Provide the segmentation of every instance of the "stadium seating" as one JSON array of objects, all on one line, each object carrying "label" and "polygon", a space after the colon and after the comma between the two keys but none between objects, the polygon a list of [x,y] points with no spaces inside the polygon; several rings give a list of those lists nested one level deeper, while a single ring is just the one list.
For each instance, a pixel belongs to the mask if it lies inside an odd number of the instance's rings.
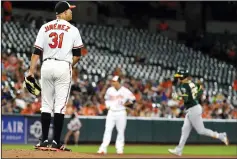
[{"label": "stadium seating", "polygon": [[[195,81],[196,80],[202,78],[207,91],[207,93],[220,92],[225,92],[230,98],[237,95],[231,88],[232,83],[236,74],[236,68],[233,66],[222,61],[217,60],[185,46],[169,39],[157,33],[151,33],[146,30],[130,28],[118,28],[110,26],[91,25],[81,24],[77,24],[82,36],[83,41],[87,46],[89,52],[87,56],[83,57],[78,66],[81,71],[80,76],[83,78],[87,78],[91,81],[97,82],[99,79],[104,78],[111,74],[116,67],[120,67],[126,75],[132,76],[139,79],[151,80],[161,82],[164,78],[171,77],[179,66],[184,66],[188,68]],[[37,29],[24,27],[18,22],[6,22],[2,24],[2,42],[1,40],[2,51],[5,51],[9,53],[16,53],[18,58],[22,58],[26,67],[29,67],[29,57],[32,51],[32,47],[38,31]],[[143,63],[136,63],[136,57],[138,56],[145,59]],[[7,81],[11,84],[11,78]]]}]

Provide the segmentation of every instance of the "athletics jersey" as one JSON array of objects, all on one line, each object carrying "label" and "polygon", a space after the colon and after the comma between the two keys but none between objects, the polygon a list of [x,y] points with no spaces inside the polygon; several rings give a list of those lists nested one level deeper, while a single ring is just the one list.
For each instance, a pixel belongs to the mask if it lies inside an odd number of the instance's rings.
[{"label": "athletics jersey", "polygon": [[72,59],[73,55],[72,53],[72,49],[77,49],[83,47],[83,45],[81,37],[79,31],[76,27],[72,25],[68,22],[64,20],[60,19],[56,19],[56,20],[51,21],[43,25],[40,29],[37,36],[34,47],[39,49],[43,51],[43,60],[47,59],[48,58],[52,58],[72,63]]},{"label": "athletics jersey", "polygon": [[200,86],[199,84],[195,84],[195,83],[191,81],[186,81],[188,82],[182,83],[180,84],[178,88],[178,94],[183,97],[184,103],[184,105],[187,109],[198,104],[199,104],[199,99],[201,96],[203,92],[203,91]]}]

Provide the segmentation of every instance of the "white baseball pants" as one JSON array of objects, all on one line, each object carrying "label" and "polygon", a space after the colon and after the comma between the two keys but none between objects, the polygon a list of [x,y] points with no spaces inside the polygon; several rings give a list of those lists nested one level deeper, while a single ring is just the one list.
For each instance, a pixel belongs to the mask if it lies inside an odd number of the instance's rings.
[{"label": "white baseball pants", "polygon": [[204,125],[202,117],[202,109],[201,105],[197,104],[199,105],[197,105],[193,107],[188,109],[184,121],[182,128],[180,141],[178,146],[176,147],[177,151],[182,152],[183,149],[193,127],[196,130],[199,135],[203,135],[215,138],[217,138],[219,137],[219,133],[211,130],[204,127]]},{"label": "white baseball pants", "polygon": [[52,113],[56,113],[65,114],[66,108],[66,104],[67,104],[70,93],[72,76],[72,71],[71,64],[65,61],[60,61],[52,59],[51,59],[44,61],[41,70],[41,86],[42,90],[41,93],[42,99],[42,103],[41,112]]},{"label": "white baseball pants", "polygon": [[109,110],[106,118],[105,131],[104,130],[103,142],[100,147],[99,151],[107,152],[107,148],[110,143],[111,139],[112,133],[114,126],[116,126],[117,132],[117,136],[115,146],[118,154],[119,153],[123,153],[124,146],[125,140],[125,131],[127,120],[127,114],[126,110],[116,111]]}]

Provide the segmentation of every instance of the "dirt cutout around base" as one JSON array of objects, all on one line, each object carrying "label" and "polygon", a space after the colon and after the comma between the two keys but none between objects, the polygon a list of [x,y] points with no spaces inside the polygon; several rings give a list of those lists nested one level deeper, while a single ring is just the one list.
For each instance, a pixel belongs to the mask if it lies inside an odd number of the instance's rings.
[{"label": "dirt cutout around base", "polygon": [[75,152],[56,152],[48,151],[28,150],[3,150],[2,153],[2,158],[236,158],[236,156],[207,156],[183,155],[182,157],[178,157],[171,155],[162,155],[156,154],[158,155],[137,154],[125,154],[121,155],[113,154],[102,155],[98,154],[91,154]]}]

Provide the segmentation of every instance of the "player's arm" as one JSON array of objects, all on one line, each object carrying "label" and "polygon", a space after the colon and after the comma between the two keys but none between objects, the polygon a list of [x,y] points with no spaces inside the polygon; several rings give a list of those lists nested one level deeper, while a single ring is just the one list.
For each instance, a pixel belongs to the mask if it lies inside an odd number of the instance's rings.
[{"label": "player's arm", "polygon": [[197,85],[198,90],[197,94],[197,98],[200,99],[203,93],[203,89],[202,85],[198,84]]},{"label": "player's arm", "polygon": [[31,57],[30,69],[28,75],[29,76],[34,76],[36,66],[38,61],[40,57],[39,55],[33,53]]},{"label": "player's arm", "polygon": [[184,86],[180,87],[180,91],[177,93],[172,94],[172,97],[177,100],[182,100],[187,101],[188,99],[188,92],[187,94],[188,90],[189,86],[188,88],[185,84]]},{"label": "player's arm", "polygon": [[73,67],[79,62],[81,54],[81,50],[83,46],[83,45],[80,33],[78,29],[77,29],[75,38],[72,51],[73,55],[73,60],[72,67]]},{"label": "player's arm", "polygon": [[104,97],[105,101],[105,105],[107,109],[109,109],[111,105],[112,103],[113,105],[113,103],[110,98],[109,91],[109,89],[107,89],[107,90]]},{"label": "player's arm", "polygon": [[[73,55],[72,60],[72,67],[74,67],[80,60],[80,56]],[[78,49],[74,51],[80,52],[80,49]]]},{"label": "player's arm", "polygon": [[184,94],[182,96],[181,94],[181,98],[185,101],[184,102],[188,101],[188,94]]},{"label": "player's arm", "polygon": [[34,46],[34,52],[32,54],[31,58],[30,67],[29,71],[28,76],[34,76],[36,66],[39,59],[43,52],[43,42],[44,38],[42,37],[44,36],[43,31],[43,27],[41,27],[38,33]]},{"label": "player's arm", "polygon": [[133,107],[136,102],[136,99],[133,93],[129,90],[127,92],[127,96],[128,98],[124,105],[125,106],[131,108]]},{"label": "player's arm", "polygon": [[189,95],[188,91],[189,92],[190,91],[191,93],[191,89],[188,84],[184,84],[181,88],[181,95],[180,95],[184,101],[184,102],[188,101]]},{"label": "player's arm", "polygon": [[177,100],[182,100],[182,95],[181,97],[180,93],[174,92],[172,94],[172,99]]}]

